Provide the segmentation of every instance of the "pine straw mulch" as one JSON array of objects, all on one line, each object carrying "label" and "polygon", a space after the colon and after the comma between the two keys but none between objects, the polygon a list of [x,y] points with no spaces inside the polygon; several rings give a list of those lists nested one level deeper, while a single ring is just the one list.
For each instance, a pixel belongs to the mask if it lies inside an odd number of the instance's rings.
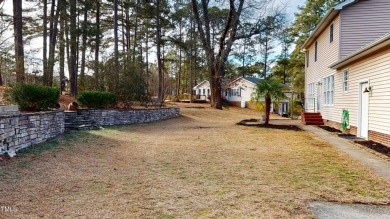
[{"label": "pine straw mulch", "polygon": [[338,133],[342,133],[340,130],[329,126],[322,125],[320,126],[316,126],[318,127],[325,130],[329,132]]},{"label": "pine straw mulch", "polygon": [[255,119],[245,119],[247,120],[243,120],[238,123],[236,125],[247,126],[262,128],[275,129],[288,130],[297,131],[301,131],[303,130],[299,127],[295,125],[283,124],[271,124],[271,123],[267,125],[262,122],[259,121],[261,120]]},{"label": "pine straw mulch", "polygon": [[15,206],[18,212],[2,213],[3,218],[217,218],[314,218],[314,215],[305,204],[313,200],[352,203],[390,204],[390,183],[322,140],[309,133],[286,130],[237,126],[237,122],[246,119],[248,115],[225,110],[221,111],[205,107],[204,109],[182,107],[180,118],[148,124],[107,128],[103,130],[72,132],[43,144],[34,146],[12,159],[0,161],[0,206]]},{"label": "pine straw mulch", "polygon": [[353,141],[356,143],[380,153],[390,158],[390,147],[383,145],[383,144],[372,141],[366,141],[356,140],[358,141]]}]

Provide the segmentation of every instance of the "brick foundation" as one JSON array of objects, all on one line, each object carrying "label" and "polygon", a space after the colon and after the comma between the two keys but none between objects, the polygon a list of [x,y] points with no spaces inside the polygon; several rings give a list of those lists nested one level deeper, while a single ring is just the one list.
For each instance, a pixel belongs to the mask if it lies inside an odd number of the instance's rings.
[{"label": "brick foundation", "polygon": [[239,101],[229,101],[229,106],[232,106],[241,107],[241,102]]},{"label": "brick foundation", "polygon": [[389,147],[390,147],[390,135],[377,132],[370,130],[369,129],[368,136],[369,140],[370,140],[380,143]]},{"label": "brick foundation", "polygon": [[[380,143],[386,146],[390,147],[390,135],[382,133],[369,130],[368,135],[368,140],[369,140]],[[341,130],[341,123],[331,121],[323,120],[325,121],[325,125],[331,127]],[[353,135],[357,135],[357,127],[353,126],[351,126],[349,132],[349,133]]]},{"label": "brick foundation", "polygon": [[[342,131],[341,125],[342,124],[337,122],[326,120],[324,120],[324,124],[327,126],[332,127],[341,131]],[[349,132],[350,133],[348,134],[357,135],[357,127],[353,126],[350,126]]]}]

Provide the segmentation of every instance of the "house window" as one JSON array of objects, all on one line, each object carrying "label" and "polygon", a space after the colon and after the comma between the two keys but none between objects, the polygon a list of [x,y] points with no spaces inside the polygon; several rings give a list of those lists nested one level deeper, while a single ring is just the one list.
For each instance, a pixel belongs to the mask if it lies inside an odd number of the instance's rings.
[{"label": "house window", "polygon": [[330,43],[334,42],[333,41],[334,31],[334,26],[332,23],[330,26]]},{"label": "house window", "polygon": [[203,95],[205,95],[205,90],[207,89],[203,89]]},{"label": "house window", "polygon": [[307,50],[306,59],[307,64],[306,62],[307,67],[309,67],[309,58],[310,58],[309,54],[309,50]]},{"label": "house window", "polygon": [[240,97],[241,95],[241,88],[233,88],[235,89],[231,89],[231,96],[236,96]]},{"label": "house window", "polygon": [[210,89],[207,89],[207,95],[210,95]]},{"label": "house window", "polygon": [[315,103],[314,94],[314,82],[309,84],[308,85],[308,104],[310,108],[313,107],[314,107],[314,101]]},{"label": "house window", "polygon": [[345,71],[344,69],[343,76],[343,90],[344,92],[348,92],[348,85],[349,75],[349,71],[347,68]]},{"label": "house window", "polygon": [[315,63],[317,60],[318,46],[317,41],[316,40],[315,45]]},{"label": "house window", "polygon": [[332,75],[333,76],[329,76],[323,79],[323,85],[324,103],[326,105],[333,105],[334,103],[334,76]]}]

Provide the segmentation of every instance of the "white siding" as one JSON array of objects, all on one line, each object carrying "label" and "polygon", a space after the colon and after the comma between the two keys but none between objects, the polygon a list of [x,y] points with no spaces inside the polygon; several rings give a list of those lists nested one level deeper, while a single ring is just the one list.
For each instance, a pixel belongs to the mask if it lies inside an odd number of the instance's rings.
[{"label": "white siding", "polygon": [[251,100],[253,94],[255,89],[255,85],[253,83],[249,82],[246,80],[241,79],[233,84],[235,85],[228,88],[231,89],[236,89],[240,88],[241,90],[241,95],[240,97],[236,96],[230,96],[227,98],[230,102],[231,101],[235,102],[243,100],[247,102]]},{"label": "white siding", "polygon": [[341,21],[340,58],[344,57],[380,37],[390,32],[390,0],[362,0],[357,3],[351,5],[340,11]]},{"label": "white siding", "polygon": [[317,110],[317,94],[318,86],[320,86],[321,90],[321,94],[319,95],[321,99],[321,113],[324,119],[334,120],[340,117],[334,110],[334,106],[324,106],[323,103],[322,85],[318,85],[318,80],[319,81],[328,76],[336,74],[336,70],[330,69],[328,66],[337,61],[339,56],[339,27],[340,19],[338,15],[333,21],[334,29],[334,38],[332,43],[330,43],[330,25],[321,33],[317,39],[318,49],[318,59],[315,63],[314,59],[315,53],[314,49],[315,45],[315,40],[309,48],[309,67],[306,66],[305,81],[305,97],[308,101],[308,84],[313,83],[315,84],[314,89],[314,96],[316,99],[316,103],[314,104]]},{"label": "white siding", "polygon": [[[365,81],[369,81],[369,86],[372,86],[373,91],[369,98],[369,130],[380,132],[386,134],[390,134],[390,55],[390,48],[387,49],[372,55],[360,61],[338,70],[335,81],[336,100],[334,110],[338,114],[338,118],[336,117],[330,120],[337,122],[340,122],[341,114],[343,109],[348,109],[350,113],[350,125],[358,127],[359,109],[359,83]],[[349,69],[349,89],[347,93],[344,93],[342,89],[342,80],[343,70],[347,68]]]}]

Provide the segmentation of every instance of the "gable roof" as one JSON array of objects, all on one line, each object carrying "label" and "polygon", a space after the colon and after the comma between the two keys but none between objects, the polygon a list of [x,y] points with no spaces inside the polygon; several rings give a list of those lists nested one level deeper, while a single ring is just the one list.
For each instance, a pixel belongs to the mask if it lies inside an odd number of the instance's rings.
[{"label": "gable roof", "polygon": [[193,89],[196,89],[201,86],[205,84],[207,85],[205,86],[210,86],[209,81],[207,80],[205,80],[193,87]]},{"label": "gable roof", "polygon": [[261,80],[261,79],[253,77],[242,77],[242,76],[232,81],[225,86],[227,87],[236,82],[237,81],[242,79],[251,83],[255,85]]},{"label": "gable roof", "polygon": [[244,77],[242,78],[253,83],[254,84],[258,84],[261,79],[253,77]]},{"label": "gable roof", "polygon": [[341,60],[335,63],[328,67],[335,69],[338,69],[348,64],[361,58],[387,46],[390,46],[390,33],[389,33],[366,45],[354,52],[347,56]]},{"label": "gable roof", "polygon": [[339,13],[340,11],[353,4],[358,2],[360,0],[346,0],[343,2],[338,4],[333,7],[326,13],[322,19],[317,25],[315,29],[314,29],[309,37],[305,42],[302,47],[302,49],[305,49],[309,47],[322,32],[334,19]]}]

